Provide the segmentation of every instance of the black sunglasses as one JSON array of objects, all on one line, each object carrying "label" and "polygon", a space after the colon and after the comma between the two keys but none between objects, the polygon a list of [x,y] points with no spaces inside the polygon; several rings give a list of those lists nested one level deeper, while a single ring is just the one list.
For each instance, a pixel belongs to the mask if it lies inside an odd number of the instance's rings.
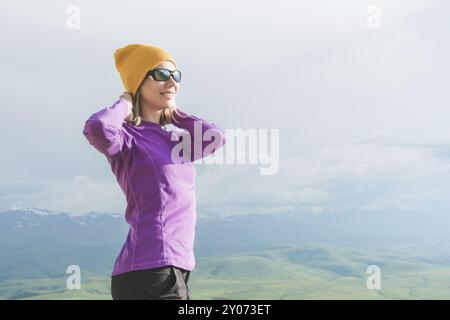
[{"label": "black sunglasses", "polygon": [[163,68],[157,68],[148,72],[147,76],[151,75],[155,80],[160,81],[168,81],[171,75],[175,82],[179,83],[181,80],[181,73],[178,69],[173,71]]}]

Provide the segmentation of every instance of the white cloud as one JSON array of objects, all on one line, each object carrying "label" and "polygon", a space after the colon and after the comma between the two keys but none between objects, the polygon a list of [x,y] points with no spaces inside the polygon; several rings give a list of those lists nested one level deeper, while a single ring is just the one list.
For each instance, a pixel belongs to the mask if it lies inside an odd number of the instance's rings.
[{"label": "white cloud", "polygon": [[[227,210],[231,208],[258,207],[305,207],[314,211],[332,208],[380,208],[395,207],[405,209],[427,211],[450,209],[448,194],[450,190],[450,154],[442,154],[441,150],[446,149],[450,142],[408,142],[394,139],[390,134],[378,133],[339,147],[325,148],[314,154],[281,160],[279,173],[272,176],[261,176],[258,165],[240,165],[234,164],[212,165],[197,165],[197,206]],[[1,202],[20,207],[34,207],[81,214],[90,211],[124,213],[126,206],[125,197],[116,182],[98,182],[84,175],[77,175],[68,181],[48,181],[40,183],[25,194],[21,194],[19,185],[13,190],[2,190]],[[232,212],[222,212],[219,214],[232,214]]]},{"label": "white cloud", "polygon": [[95,181],[84,175],[77,175],[68,181],[46,181],[39,183],[39,187],[33,191],[25,194],[9,194],[5,200],[5,194],[0,198],[3,203],[8,203],[10,207],[30,207],[43,208],[55,211],[61,211],[73,214],[83,214],[91,211],[113,213],[124,213],[126,205],[125,197],[118,185],[114,183],[102,182]]},{"label": "white cloud", "polygon": [[281,160],[279,174],[267,177],[260,176],[257,169],[250,170],[230,165],[208,169],[198,179],[199,195],[217,204],[239,204],[246,203],[274,205],[290,205],[308,207],[379,207],[394,206],[422,210],[437,210],[450,207],[450,202],[445,194],[450,188],[450,158],[442,158],[436,152],[436,144],[396,142],[385,133],[384,135],[359,139],[354,143],[337,147],[326,148],[315,154]]}]

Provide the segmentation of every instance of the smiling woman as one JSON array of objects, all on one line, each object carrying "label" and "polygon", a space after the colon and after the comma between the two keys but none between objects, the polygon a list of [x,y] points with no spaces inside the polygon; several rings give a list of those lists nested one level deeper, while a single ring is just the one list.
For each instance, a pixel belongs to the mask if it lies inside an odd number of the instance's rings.
[{"label": "smiling woman", "polygon": [[[196,170],[193,161],[211,154],[224,145],[225,139],[224,132],[214,124],[183,111],[175,106],[175,95],[178,91],[181,75],[172,56],[161,48],[153,46],[133,44],[117,50],[115,54],[116,65],[127,91],[112,105],[92,114],[86,122],[83,132],[90,144],[105,155],[118,182],[126,197],[127,203],[125,219],[130,226],[128,236],[114,265],[111,282],[111,292],[114,299],[190,299],[187,283],[190,273],[195,267],[194,245],[196,218],[196,201],[195,192]],[[187,153],[188,157],[183,156],[187,161],[181,163],[172,156],[173,150],[177,150],[180,138],[191,137],[191,150],[200,149],[199,153]],[[167,123],[172,123],[184,131],[185,135],[161,128]],[[214,141],[204,140],[203,136],[207,130],[214,137]]]}]

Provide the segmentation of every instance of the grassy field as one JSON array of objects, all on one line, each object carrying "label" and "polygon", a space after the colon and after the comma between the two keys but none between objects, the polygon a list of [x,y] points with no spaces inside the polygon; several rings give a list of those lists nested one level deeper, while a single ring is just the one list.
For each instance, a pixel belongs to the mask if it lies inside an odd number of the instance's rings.
[{"label": "grassy field", "polygon": [[[450,299],[450,266],[447,258],[425,250],[421,252],[411,249],[404,249],[395,251],[358,249],[320,244],[280,246],[254,251],[197,259],[197,266],[191,275],[189,284],[192,299],[374,299]],[[82,278],[81,290],[66,290],[66,278],[6,280],[1,280],[0,293],[1,299],[110,299],[110,278],[106,276],[91,276]],[[381,268],[381,290],[369,290],[366,285],[367,275],[367,266],[375,264]]]}]

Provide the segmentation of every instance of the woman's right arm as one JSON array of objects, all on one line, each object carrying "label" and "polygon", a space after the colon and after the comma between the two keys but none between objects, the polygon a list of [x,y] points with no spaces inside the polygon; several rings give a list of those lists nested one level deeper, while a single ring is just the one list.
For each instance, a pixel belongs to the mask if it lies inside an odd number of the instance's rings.
[{"label": "woman's right arm", "polygon": [[120,97],[112,106],[104,108],[90,116],[85,123],[83,133],[89,143],[106,156],[111,157],[129,146],[129,142],[132,138],[123,129],[122,124],[132,113],[132,102],[130,94],[124,92]]}]

